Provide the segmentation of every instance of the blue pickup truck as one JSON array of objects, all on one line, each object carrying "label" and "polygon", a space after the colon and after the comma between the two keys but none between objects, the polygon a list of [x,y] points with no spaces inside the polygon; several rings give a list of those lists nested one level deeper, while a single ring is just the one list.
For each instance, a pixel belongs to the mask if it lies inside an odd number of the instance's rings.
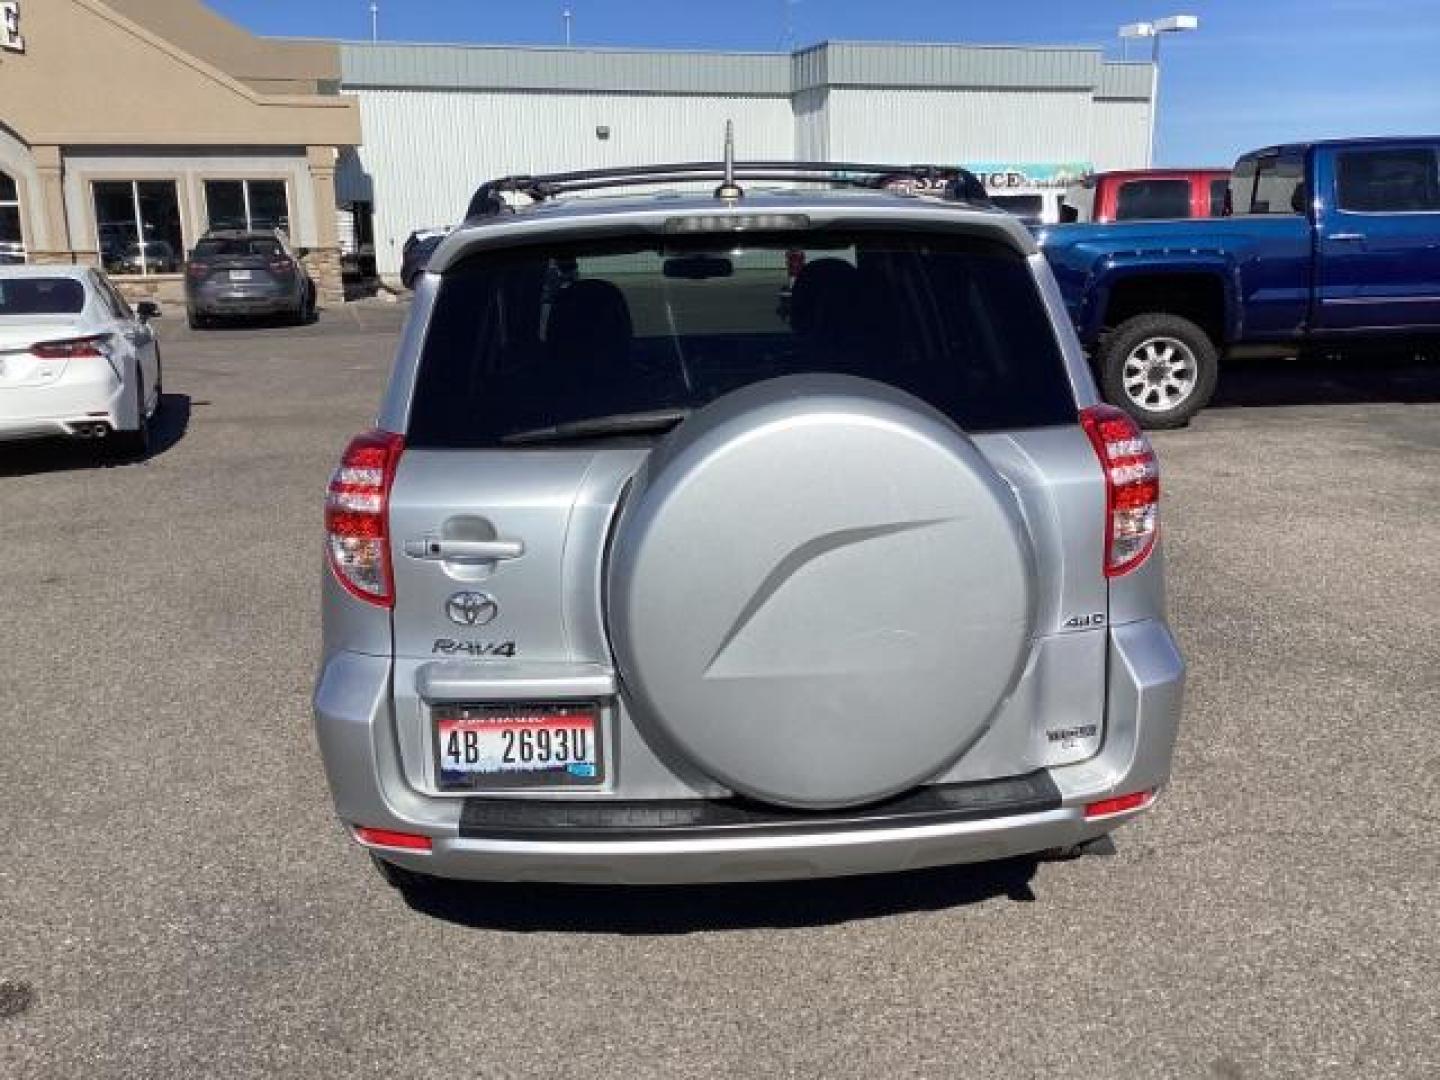
[{"label": "blue pickup truck", "polygon": [[1337,348],[1394,338],[1440,336],[1440,137],[1330,141],[1271,147],[1241,156],[1230,178],[1226,217],[1050,227],[1037,233],[1083,344],[1091,354],[1105,398],[1153,429],[1182,426],[1207,403],[1216,385],[1221,357],[1245,354],[1291,356],[1310,346]]}]

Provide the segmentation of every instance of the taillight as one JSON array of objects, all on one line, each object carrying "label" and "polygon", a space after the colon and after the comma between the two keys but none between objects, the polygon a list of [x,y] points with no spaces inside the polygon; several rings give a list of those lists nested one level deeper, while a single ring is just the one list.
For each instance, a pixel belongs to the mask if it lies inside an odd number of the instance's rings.
[{"label": "taillight", "polygon": [[198,279],[202,279],[206,277],[208,272],[208,268],[206,264],[193,262],[187,265],[186,270],[187,275],[191,278]]},{"label": "taillight", "polygon": [[35,357],[45,359],[65,359],[81,357],[92,358],[104,358],[109,355],[107,334],[91,336],[43,342],[32,345],[29,351]]},{"label": "taillight", "polygon": [[1159,528],[1158,510],[1160,493],[1158,463],[1151,445],[1136,421],[1120,409],[1106,404],[1084,409],[1080,417],[1082,425],[1096,451],[1105,474],[1106,496],[1105,573],[1108,578],[1123,575],[1138,566],[1152,550]]},{"label": "taillight", "polygon": [[787,274],[790,278],[798,277],[806,265],[806,252],[798,250],[788,250],[785,255]]},{"label": "taillight", "polygon": [[390,488],[403,448],[402,435],[373,429],[354,438],[345,451],[340,464],[330,480],[326,499],[325,518],[329,561],[339,581],[351,593],[364,601],[388,607],[393,605],[392,573],[388,539],[388,504]]},{"label": "taillight", "polygon": [[274,272],[284,274],[288,274],[294,271],[294,262],[288,258],[279,258],[270,262],[270,269]]}]

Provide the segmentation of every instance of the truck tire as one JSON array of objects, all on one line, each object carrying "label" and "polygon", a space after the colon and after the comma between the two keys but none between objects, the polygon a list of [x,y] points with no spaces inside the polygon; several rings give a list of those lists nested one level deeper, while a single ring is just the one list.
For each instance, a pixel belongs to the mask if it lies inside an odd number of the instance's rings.
[{"label": "truck tire", "polygon": [[1034,617],[1035,550],[1013,492],[966,435],[919,399],[869,380],[839,375],[792,375],[754,384],[716,400],[670,433],[637,473],[612,533],[605,591],[607,624],[628,709],[652,743],[742,795],[775,805],[808,808],[852,806],[884,799],[940,775],[983,735],[1029,659]]},{"label": "truck tire", "polygon": [[1147,313],[1127,319],[1104,338],[1097,355],[1102,392],[1106,401],[1126,411],[1147,429],[1171,429],[1185,426],[1210,401],[1218,378],[1218,351],[1204,330],[1188,319],[1169,313]]}]

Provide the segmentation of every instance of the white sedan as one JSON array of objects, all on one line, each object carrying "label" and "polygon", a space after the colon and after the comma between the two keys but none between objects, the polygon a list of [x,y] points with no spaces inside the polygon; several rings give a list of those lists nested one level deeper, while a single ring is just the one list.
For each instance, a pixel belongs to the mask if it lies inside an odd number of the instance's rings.
[{"label": "white sedan", "polygon": [[134,311],[99,269],[79,266],[0,266],[0,440],[58,435],[106,441],[107,446],[122,455],[141,456],[148,450],[150,422],[160,407],[162,386],[159,350],[150,320],[158,316],[158,306],[144,301]]}]

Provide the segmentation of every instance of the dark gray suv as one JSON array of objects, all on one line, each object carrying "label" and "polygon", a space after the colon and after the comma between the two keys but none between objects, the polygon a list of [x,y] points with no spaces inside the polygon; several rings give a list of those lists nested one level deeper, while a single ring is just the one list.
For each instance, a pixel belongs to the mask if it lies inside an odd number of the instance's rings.
[{"label": "dark gray suv", "polygon": [[[676,166],[500,180],[478,191],[468,220],[441,244],[421,276],[378,425],[347,448],[327,492],[323,659],[313,701],[319,743],[339,816],[392,882],[415,888],[435,876],[497,880],[689,882],[859,874],[1080,847],[1145,810],[1168,779],[1185,669],[1165,621],[1157,462],[1141,430],[1099,399],[1044,259],[1013,217],[950,197],[863,189],[895,166],[761,164]],[[672,180],[691,190],[620,198],[569,198],[575,191]]]},{"label": "dark gray suv", "polygon": [[246,316],[284,317],[298,324],[314,318],[317,291],[296,253],[292,251],[283,236],[273,231],[214,231],[205,235],[197,244],[185,265],[185,291],[188,323],[193,328],[206,327],[218,319]]}]

